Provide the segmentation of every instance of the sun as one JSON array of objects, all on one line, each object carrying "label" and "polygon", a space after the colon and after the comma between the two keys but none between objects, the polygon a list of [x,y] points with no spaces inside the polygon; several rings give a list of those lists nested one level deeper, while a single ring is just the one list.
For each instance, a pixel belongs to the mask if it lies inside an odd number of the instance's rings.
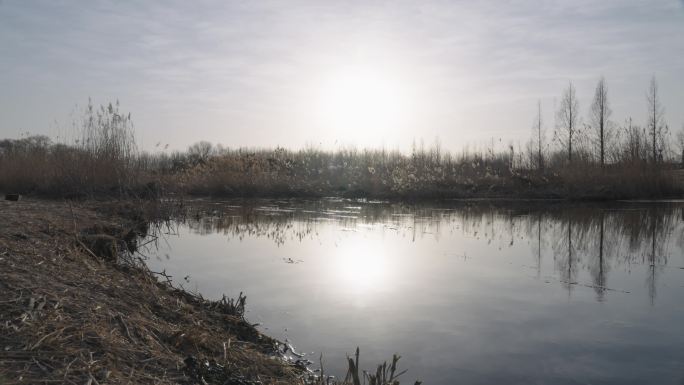
[{"label": "sun", "polygon": [[364,66],[351,66],[331,72],[322,82],[317,110],[319,117],[319,125],[326,130],[332,130],[343,141],[352,137],[362,143],[368,143],[391,134],[400,126],[406,103],[401,81],[388,72],[381,69]]}]

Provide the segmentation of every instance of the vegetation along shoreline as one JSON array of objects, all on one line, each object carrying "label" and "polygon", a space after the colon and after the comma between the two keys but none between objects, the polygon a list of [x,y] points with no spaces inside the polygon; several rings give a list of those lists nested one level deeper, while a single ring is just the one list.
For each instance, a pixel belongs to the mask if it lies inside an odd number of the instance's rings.
[{"label": "vegetation along shoreline", "polygon": [[[0,213],[3,219],[0,225],[0,329],[0,385],[54,382],[104,384],[195,384],[218,383],[241,384],[311,384],[336,383],[323,374],[307,369],[312,363],[290,353],[288,345],[264,335],[244,318],[245,298],[242,293],[235,299],[208,300],[172,285],[165,272],[152,272],[137,256],[143,237],[152,238],[159,219],[171,215],[171,209],[155,202],[101,200],[76,203],[56,200],[24,199],[18,201],[0,201]],[[350,363],[349,383],[354,384],[360,379],[358,355]],[[395,382],[396,356],[393,364],[367,378],[381,374]],[[395,384],[389,380],[378,384]]]}]

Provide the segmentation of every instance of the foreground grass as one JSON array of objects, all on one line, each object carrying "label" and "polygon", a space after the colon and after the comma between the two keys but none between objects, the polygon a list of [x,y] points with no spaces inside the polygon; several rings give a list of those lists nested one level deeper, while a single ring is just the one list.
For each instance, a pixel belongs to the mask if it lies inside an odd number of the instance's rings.
[{"label": "foreground grass", "polygon": [[[120,259],[128,254],[118,252],[129,248],[135,249],[137,236],[147,231],[144,220],[151,212],[129,202],[86,203],[75,206],[62,202],[25,200],[18,202],[0,201],[0,314],[0,384],[68,383],[75,384],[329,384],[335,383],[324,377],[307,371],[305,363],[285,359],[280,343],[258,331],[244,319],[245,296],[234,300],[209,301],[176,288],[132,259]],[[359,373],[358,365],[350,370],[349,383],[357,384],[365,378],[372,384],[396,384],[396,359],[391,366],[393,375],[380,377]]]}]

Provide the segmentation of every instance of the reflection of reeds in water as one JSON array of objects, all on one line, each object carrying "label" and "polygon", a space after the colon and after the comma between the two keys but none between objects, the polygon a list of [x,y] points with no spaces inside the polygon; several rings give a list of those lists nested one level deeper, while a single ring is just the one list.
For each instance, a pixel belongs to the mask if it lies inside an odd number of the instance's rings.
[{"label": "reflection of reeds in water", "polygon": [[593,287],[600,302],[609,288],[609,273],[618,267],[630,271],[632,266],[648,266],[650,272],[646,283],[653,298],[656,294],[657,277],[667,263],[672,247],[684,248],[683,238],[676,236],[679,223],[680,207],[667,205],[610,207],[591,205],[537,205],[497,206],[471,203],[426,205],[384,204],[338,200],[323,201],[247,201],[229,206],[197,204],[189,206],[182,222],[198,234],[221,233],[230,238],[241,239],[248,237],[268,238],[279,245],[289,242],[301,242],[305,239],[315,239],[322,226],[332,224],[342,229],[358,229],[379,226],[399,234],[411,241],[424,237],[440,238],[457,232],[494,246],[502,250],[515,246],[518,241],[527,242],[539,277],[544,259],[552,255],[555,269],[562,284],[571,292],[581,271],[587,271],[592,280],[581,284]]}]

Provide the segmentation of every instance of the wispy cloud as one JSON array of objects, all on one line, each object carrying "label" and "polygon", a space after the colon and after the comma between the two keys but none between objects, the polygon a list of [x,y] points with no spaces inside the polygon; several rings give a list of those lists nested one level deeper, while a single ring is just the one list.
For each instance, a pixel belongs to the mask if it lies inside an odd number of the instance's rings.
[{"label": "wispy cloud", "polygon": [[[298,1],[220,2],[100,2],[84,4],[0,1],[0,112],[5,118],[0,123],[0,134],[11,135],[24,128],[46,129],[48,121],[64,116],[71,106],[92,96],[97,100],[119,97],[133,113],[147,144],[169,137],[175,147],[203,138],[234,144],[300,146],[307,142],[335,141],[310,120],[305,110],[321,77],[327,69],[358,61],[400,73],[407,88],[414,91],[415,111],[398,142],[408,143],[414,138],[440,136],[448,146],[459,147],[464,139],[476,141],[493,134],[513,140],[526,134],[535,99],[542,98],[550,115],[554,97],[568,80],[574,80],[585,95],[590,95],[594,80],[604,73],[619,92],[630,92],[616,107],[616,115],[642,111],[643,83],[653,72],[663,79],[665,85],[682,81],[684,42],[683,0],[572,1],[537,2],[520,0],[479,2],[461,1],[337,2]],[[662,87],[664,100],[674,102],[684,98],[683,87]],[[684,121],[684,112],[672,108],[667,117],[678,124]],[[500,114],[488,113],[494,107]]]}]

